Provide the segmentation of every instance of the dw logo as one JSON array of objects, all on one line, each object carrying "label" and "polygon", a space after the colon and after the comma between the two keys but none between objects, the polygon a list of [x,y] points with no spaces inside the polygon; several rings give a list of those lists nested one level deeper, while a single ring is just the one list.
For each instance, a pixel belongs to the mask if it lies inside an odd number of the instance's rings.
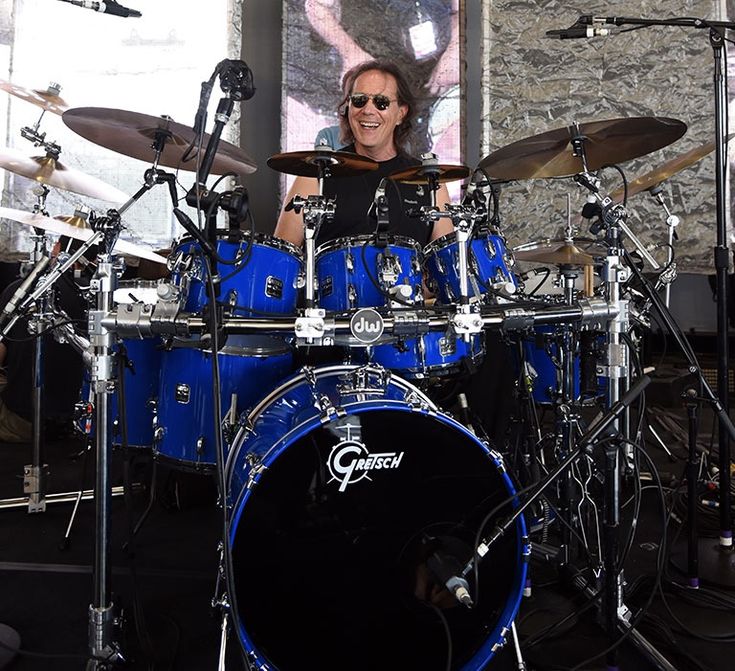
[{"label": "dw logo", "polygon": [[375,310],[371,308],[365,308],[357,311],[350,320],[350,327],[352,335],[359,341],[367,344],[375,342],[381,337],[384,331],[384,321],[381,315]]}]

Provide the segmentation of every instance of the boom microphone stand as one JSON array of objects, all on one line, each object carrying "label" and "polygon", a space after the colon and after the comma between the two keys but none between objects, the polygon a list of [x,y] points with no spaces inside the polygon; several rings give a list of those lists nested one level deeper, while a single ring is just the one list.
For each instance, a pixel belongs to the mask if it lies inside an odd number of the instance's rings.
[{"label": "boom microphone stand", "polygon": [[728,273],[730,258],[727,237],[726,206],[727,144],[727,72],[724,66],[724,53],[725,31],[735,29],[735,23],[694,18],[650,19],[623,17],[599,17],[584,15],[579,17],[576,26],[591,26],[593,30],[607,24],[641,26],[671,26],[682,28],[708,29],[709,41],[713,51],[714,65],[715,102],[716,200],[716,228],[717,238],[714,253],[717,293],[717,396],[720,400],[710,399],[718,405],[719,427],[719,496],[720,530],[719,544],[713,549],[710,545],[700,558],[700,569],[704,580],[717,584],[735,587],[735,555],[733,549],[731,478],[730,472],[732,424],[729,420],[729,325],[728,302]]}]

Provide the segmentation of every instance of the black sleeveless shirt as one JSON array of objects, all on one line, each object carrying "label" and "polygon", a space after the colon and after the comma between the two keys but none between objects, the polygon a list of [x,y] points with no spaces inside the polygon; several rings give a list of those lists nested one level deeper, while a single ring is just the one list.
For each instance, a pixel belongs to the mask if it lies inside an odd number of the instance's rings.
[{"label": "black sleeveless shirt", "polygon": [[[324,180],[324,195],[337,197],[334,220],[322,225],[316,240],[317,246],[334,239],[374,233],[377,223],[373,214],[368,215],[381,179],[396,171],[419,165],[420,161],[405,154],[400,154],[390,160],[379,163],[378,169],[358,176],[330,178]],[[413,217],[408,215],[406,211],[417,210],[424,205],[430,205],[430,198],[427,186],[403,184],[388,179],[386,193],[389,209],[389,232],[414,239],[423,247],[429,242],[433,227],[432,223],[427,224],[417,216]],[[355,147],[353,143],[339,151],[355,153]]]}]

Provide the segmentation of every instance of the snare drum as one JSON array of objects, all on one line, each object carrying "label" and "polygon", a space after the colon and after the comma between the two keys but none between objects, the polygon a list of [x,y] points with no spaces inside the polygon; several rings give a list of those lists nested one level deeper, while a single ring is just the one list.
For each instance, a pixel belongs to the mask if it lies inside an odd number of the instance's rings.
[{"label": "snare drum", "polygon": [[417,379],[435,377],[444,377],[471,370],[482,362],[485,354],[483,334],[473,334],[469,343],[452,333],[430,332],[418,337],[372,347],[370,358],[373,362],[391,370],[408,379]]},{"label": "snare drum", "polygon": [[[164,352],[161,370],[158,407],[156,416],[154,455],[184,470],[208,472],[214,468],[216,461],[211,363],[212,350],[200,349],[198,340],[177,342],[172,350]],[[219,354],[221,404],[223,415],[229,414],[235,418],[268,392],[293,370],[293,353],[285,343],[272,338],[256,336],[230,336]]]},{"label": "snare drum", "polygon": [[[295,315],[299,287],[303,264],[301,250],[290,242],[260,233],[241,233],[235,241],[225,238],[218,239],[216,247],[219,256],[228,261],[239,260],[233,265],[217,263],[217,272],[221,279],[218,301],[231,308],[240,316]],[[173,280],[185,293],[186,298],[184,308],[187,312],[199,313],[209,302],[203,252],[198,242],[186,237],[175,249]]]},{"label": "snare drum", "polygon": [[[511,295],[516,289],[516,280],[510,269],[513,263],[502,236],[488,233],[479,233],[472,238],[468,247],[468,285],[470,299],[485,302],[489,301],[498,290]],[[456,303],[460,297],[459,249],[455,233],[452,232],[428,244],[424,250],[425,262],[428,273],[427,284],[441,303],[448,304]]]},{"label": "snare drum", "polygon": [[332,240],[319,247],[316,254],[316,275],[318,283],[318,297],[319,307],[333,311],[344,311],[356,308],[390,306],[390,295],[400,284],[410,287],[409,299],[401,298],[405,302],[422,301],[421,245],[406,236],[388,236],[388,245],[384,248],[376,247],[374,236],[359,236]]},{"label": "snare drum", "polygon": [[[434,579],[427,568],[428,555],[441,537],[457,548],[457,559],[462,564],[472,556],[473,533],[489,511],[515,493],[501,458],[409,382],[389,376],[379,367],[335,366],[301,372],[281,385],[255,407],[233,442],[226,469],[227,504],[231,511],[227,533],[233,551],[229,588],[236,634],[253,668],[292,671],[304,669],[304,650],[314,661],[306,666],[324,671],[442,668],[447,652],[442,620],[432,612]],[[464,609],[445,591],[438,606],[455,632],[453,658],[461,671],[482,670],[507,635],[519,607],[530,552],[523,515],[518,518],[478,566],[480,592],[476,608]],[[511,512],[512,504],[486,526],[491,530],[500,518]],[[469,590],[475,596],[472,573]]]}]

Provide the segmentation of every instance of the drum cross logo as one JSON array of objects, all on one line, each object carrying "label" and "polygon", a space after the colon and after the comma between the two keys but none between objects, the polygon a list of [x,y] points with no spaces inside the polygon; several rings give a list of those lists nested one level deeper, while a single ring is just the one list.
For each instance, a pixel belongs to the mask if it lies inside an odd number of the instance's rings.
[{"label": "drum cross logo", "polygon": [[364,479],[372,480],[368,472],[375,470],[398,469],[405,452],[391,452],[369,453],[365,445],[352,437],[348,425],[347,430],[347,438],[339,441],[332,448],[327,464],[331,477],[330,482],[335,481],[340,482],[339,491],[344,492],[348,486]]}]

